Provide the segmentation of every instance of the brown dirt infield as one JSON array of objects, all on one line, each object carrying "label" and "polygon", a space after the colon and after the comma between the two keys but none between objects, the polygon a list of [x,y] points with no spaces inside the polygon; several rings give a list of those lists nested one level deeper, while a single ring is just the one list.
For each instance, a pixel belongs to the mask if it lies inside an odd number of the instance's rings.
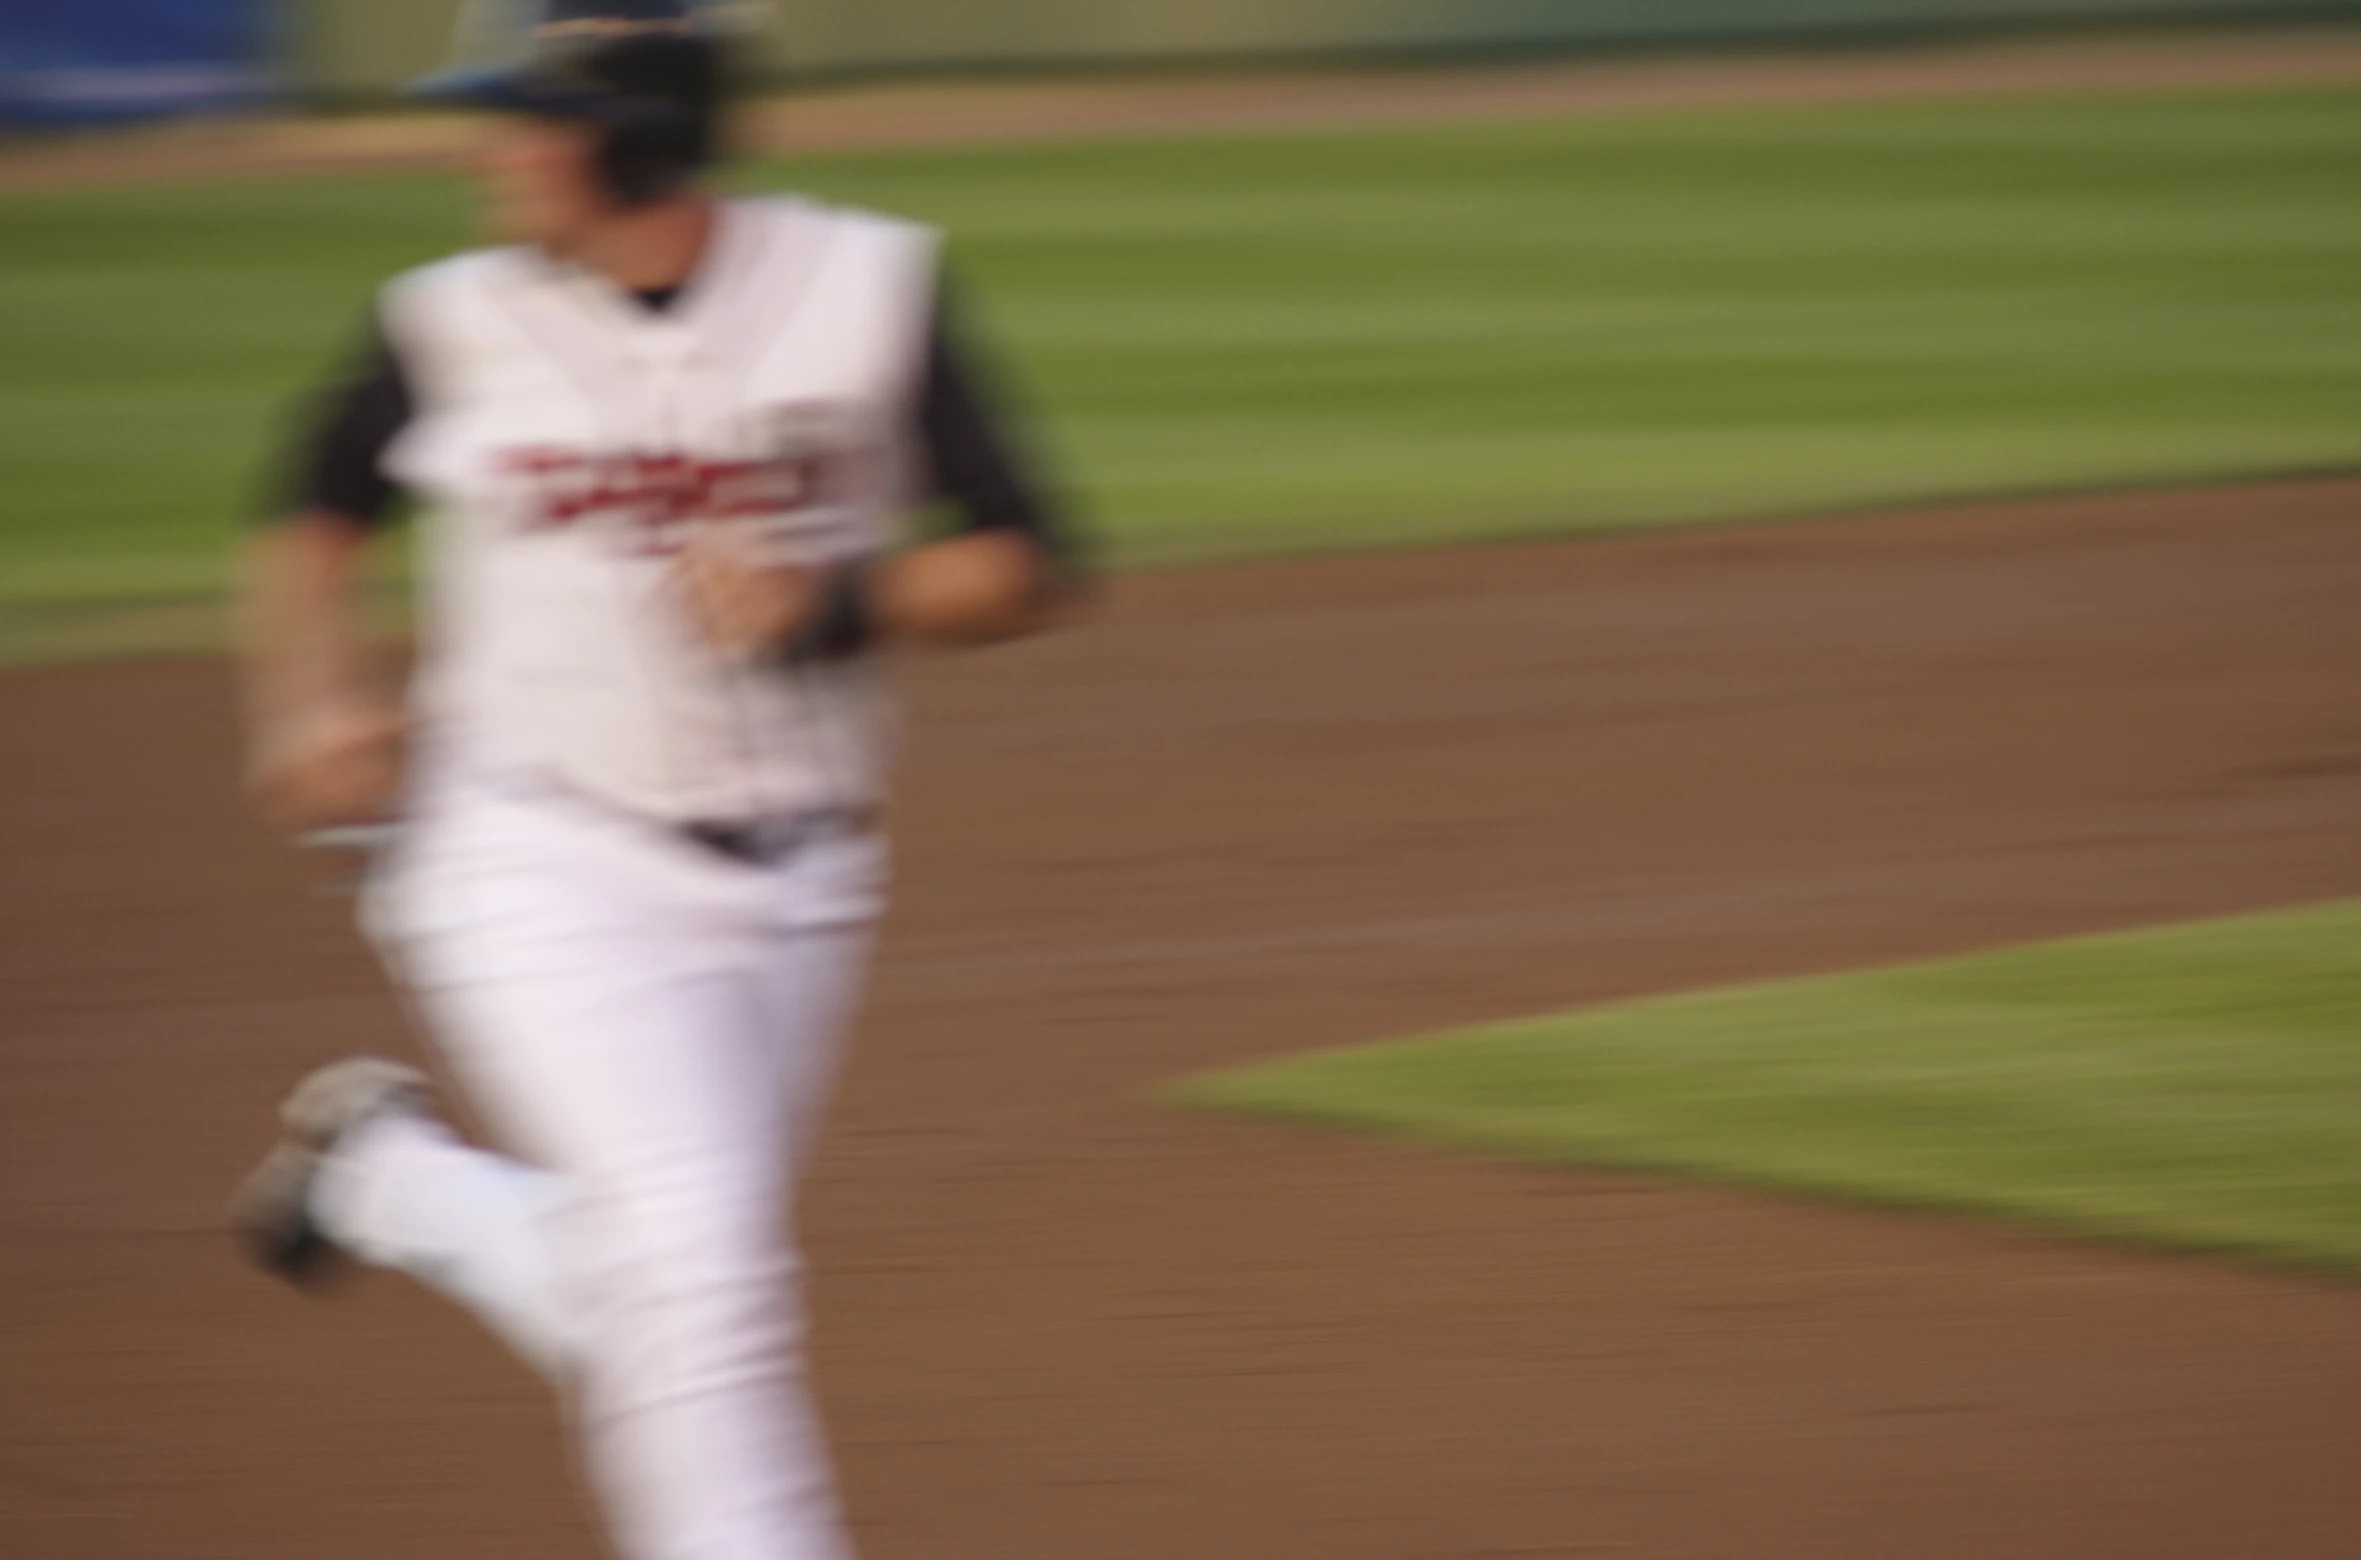
[{"label": "brown dirt infield", "polygon": [[[2361,483],[2347,480],[1131,578],[1091,632],[919,671],[902,902],[809,1211],[823,1383],[870,1560],[1485,1560],[1612,1556],[1798,1560],[2345,1558],[2360,1553],[2361,1292],[1978,1227],[1605,1176],[1553,1174],[1150,1108],[1141,1092],[1175,1073],[1257,1055],[1630,994],[2361,891]],[[539,1389],[456,1316],[392,1279],[317,1306],[287,1296],[229,1259],[214,1212],[296,1070],[345,1048],[410,1044],[335,903],[237,811],[219,667],[170,662],[48,669],[0,678],[0,994],[0,1554],[42,1560],[178,1557],[525,1560],[594,1554]]]}]

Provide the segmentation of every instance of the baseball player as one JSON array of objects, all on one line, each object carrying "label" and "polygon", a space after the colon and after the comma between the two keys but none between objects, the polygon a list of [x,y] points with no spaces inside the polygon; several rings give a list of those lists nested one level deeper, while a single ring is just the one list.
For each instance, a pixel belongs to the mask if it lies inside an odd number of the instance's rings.
[{"label": "baseball player", "polygon": [[[511,63],[427,82],[432,95],[499,110],[481,164],[491,222],[509,242],[402,275],[383,291],[359,370],[327,397],[294,466],[284,517],[252,542],[243,602],[253,790],[294,831],[398,819],[365,889],[363,920],[508,1156],[469,1146],[436,1118],[423,1077],[391,1061],[354,1057],[304,1079],[283,1107],[284,1138],[237,1196],[231,1218],[253,1256],[281,1276],[308,1282],[344,1258],[405,1271],[473,1310],[566,1393],[608,1522],[630,1560],[838,1560],[848,1552],[799,1363],[798,1263],[783,1224],[860,975],[886,864],[879,813],[887,742],[875,652],[888,644],[984,644],[1045,626],[1075,573],[1058,525],[1010,444],[942,295],[934,234],[915,224],[799,199],[714,199],[696,181],[715,156],[723,42],[677,0],[558,0]],[[424,645],[406,708],[369,688],[354,597],[359,563],[399,491],[423,501]],[[932,504],[950,518],[923,540],[907,517]]]}]

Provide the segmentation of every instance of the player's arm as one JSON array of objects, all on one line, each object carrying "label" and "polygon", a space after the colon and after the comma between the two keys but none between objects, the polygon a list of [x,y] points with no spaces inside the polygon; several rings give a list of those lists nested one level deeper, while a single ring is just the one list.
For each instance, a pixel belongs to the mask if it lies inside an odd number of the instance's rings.
[{"label": "player's arm", "polygon": [[1050,627],[1079,598],[1083,569],[1073,531],[1014,437],[1002,400],[945,302],[938,298],[914,409],[912,436],[924,462],[925,494],[952,517],[950,533],[896,553],[819,575],[754,566],[722,536],[692,546],[682,560],[694,606],[715,641],[742,652],[780,654],[791,660],[840,658],[888,639],[930,646],[978,645],[1021,637]]},{"label": "player's arm", "polygon": [[918,408],[920,444],[927,463],[929,494],[952,513],[954,532],[883,562],[867,585],[872,609],[887,632],[921,642],[964,645],[1013,638],[1045,629],[1078,596],[1083,567],[1074,533],[1015,435],[1003,390],[991,381],[946,295],[937,299]]},{"label": "player's arm", "polygon": [[393,352],[379,339],[363,354],[358,370],[324,396],[298,442],[269,520],[245,543],[237,596],[249,786],[263,810],[291,829],[370,821],[383,816],[399,786],[403,714],[373,666],[365,623],[364,581],[370,545],[398,495],[379,467],[383,451],[412,415],[409,387]]}]

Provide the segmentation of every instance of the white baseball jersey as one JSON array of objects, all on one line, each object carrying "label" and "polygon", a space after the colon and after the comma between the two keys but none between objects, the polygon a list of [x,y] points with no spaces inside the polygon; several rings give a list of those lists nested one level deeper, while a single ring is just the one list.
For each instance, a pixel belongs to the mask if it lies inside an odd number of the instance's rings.
[{"label": "white baseball jersey", "polygon": [[670,571],[673,555],[700,526],[740,526],[783,560],[824,564],[890,548],[914,493],[909,416],[936,284],[936,235],[924,226],[790,198],[727,201],[701,272],[671,309],[651,312],[606,280],[526,248],[472,252],[399,277],[381,301],[382,329],[413,377],[418,409],[387,455],[387,470],[429,506],[422,537],[429,633],[417,704],[433,751],[465,770],[527,778],[658,819],[745,819],[871,801],[881,784],[887,726],[874,678],[859,666],[725,660],[694,633]]}]

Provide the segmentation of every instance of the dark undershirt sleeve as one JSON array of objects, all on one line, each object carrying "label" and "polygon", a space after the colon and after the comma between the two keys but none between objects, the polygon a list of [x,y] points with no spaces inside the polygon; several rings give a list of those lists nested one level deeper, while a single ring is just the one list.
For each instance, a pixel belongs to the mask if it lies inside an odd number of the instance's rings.
[{"label": "dark undershirt sleeve", "polygon": [[414,414],[414,397],[404,366],[380,326],[372,322],[361,348],[343,375],[312,397],[299,416],[298,430],[284,467],[270,496],[269,518],[289,518],[324,510],[373,529],[395,516],[400,488],[382,469],[383,456]]},{"label": "dark undershirt sleeve", "polygon": [[937,295],[916,411],[927,498],[953,506],[959,532],[1014,531],[1034,539],[1058,564],[1069,581],[1078,580],[1083,564],[1076,536],[1011,437],[1003,399],[979,366],[977,352],[962,330],[948,289]]}]

